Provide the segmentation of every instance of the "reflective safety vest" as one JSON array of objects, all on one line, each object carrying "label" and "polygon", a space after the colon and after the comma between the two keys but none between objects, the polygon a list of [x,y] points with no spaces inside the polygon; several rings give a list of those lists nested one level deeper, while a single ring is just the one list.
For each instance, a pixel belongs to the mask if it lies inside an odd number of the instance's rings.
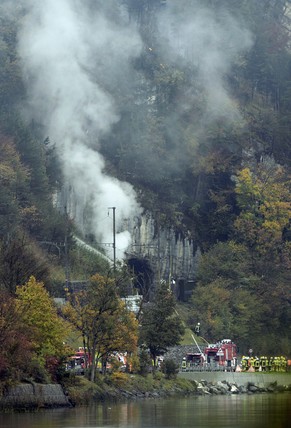
[{"label": "reflective safety vest", "polygon": [[249,360],[249,366],[255,367],[254,366],[255,362],[255,358],[253,357],[252,356]]},{"label": "reflective safety vest", "polygon": [[242,367],[244,371],[248,366],[248,357],[243,356],[242,359]]},{"label": "reflective safety vest", "polygon": [[280,361],[280,367],[281,371],[286,371],[287,365],[287,359],[283,356],[281,356]]}]

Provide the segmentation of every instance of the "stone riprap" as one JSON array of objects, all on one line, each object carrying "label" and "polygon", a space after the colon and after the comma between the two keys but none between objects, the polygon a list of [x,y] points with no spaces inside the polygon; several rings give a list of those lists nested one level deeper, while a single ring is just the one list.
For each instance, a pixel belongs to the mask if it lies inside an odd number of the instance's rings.
[{"label": "stone riprap", "polygon": [[211,382],[207,382],[205,379],[200,381],[195,381],[197,389],[197,393],[200,395],[211,395],[240,394],[249,393],[247,394],[260,393],[265,393],[284,392],[291,391],[291,385],[279,385],[275,382],[276,383],[271,383],[267,386],[258,385],[252,382],[248,382],[244,385],[239,385],[235,383],[231,383],[226,381]]},{"label": "stone riprap", "polygon": [[291,373],[268,373],[258,372],[254,373],[248,372],[228,372],[222,371],[218,372],[214,371],[196,372],[182,372],[180,371],[177,377],[186,379],[190,381],[199,381],[202,379],[210,383],[212,382],[225,381],[229,383],[237,384],[239,386],[245,386],[249,383],[255,384],[262,388],[266,388],[270,385],[276,384],[282,386],[286,386],[291,385]]}]

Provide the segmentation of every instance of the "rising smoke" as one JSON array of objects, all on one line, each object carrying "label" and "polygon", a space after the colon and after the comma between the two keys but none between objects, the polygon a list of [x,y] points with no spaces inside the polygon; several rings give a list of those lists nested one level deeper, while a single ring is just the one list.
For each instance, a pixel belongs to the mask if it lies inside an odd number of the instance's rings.
[{"label": "rising smoke", "polygon": [[226,85],[225,78],[234,62],[252,46],[252,37],[250,31],[221,5],[217,2],[216,7],[207,8],[204,1],[190,0],[167,0],[167,7],[162,9],[159,19],[160,33],[164,36],[161,40],[162,50],[165,56],[165,60],[170,63],[182,63],[191,67],[196,70],[198,80],[206,95],[205,117],[207,122],[214,120],[219,117],[223,117],[229,120],[238,119],[239,113]]},{"label": "rising smoke", "polygon": [[[95,234],[99,242],[112,242],[112,222],[104,221],[108,207],[116,207],[117,231],[119,226],[118,220],[132,216],[137,213],[139,209],[133,188],[129,185],[106,175],[104,160],[98,152],[98,142],[101,136],[109,132],[113,124],[120,119],[110,89],[125,85],[125,76],[129,87],[131,71],[130,60],[140,54],[141,42],[138,33],[125,19],[122,9],[110,1],[94,1],[94,9],[89,7],[90,2],[71,0],[26,0],[27,12],[19,36],[19,51],[22,59],[24,76],[28,88],[29,100],[28,110],[32,118],[45,127],[50,139],[56,143],[63,165],[64,175],[69,188],[73,189],[74,205],[78,206],[78,213],[89,212],[91,232]],[[130,236],[128,232],[117,234],[116,240],[117,248],[124,249],[128,246]],[[81,223],[83,214],[76,221]],[[70,211],[70,199],[66,203]]]},{"label": "rising smoke", "polygon": [[[121,0],[22,0],[17,4],[22,4],[26,12],[19,34],[19,52],[22,60],[24,76],[28,91],[28,106],[29,116],[42,125],[51,139],[57,146],[68,188],[72,189],[73,197],[78,207],[77,222],[82,223],[84,212],[88,212],[87,226],[100,242],[112,242],[112,222],[104,222],[108,207],[116,207],[118,231],[120,220],[136,215],[140,211],[132,186],[107,175],[104,160],[98,151],[100,138],[110,135],[110,131],[120,118],[115,97],[121,92],[134,94],[132,60],[139,56],[143,47],[137,25],[130,20]],[[202,1],[188,0],[168,0],[157,16],[158,28],[162,36],[159,40],[159,49],[165,62],[172,64],[181,61],[189,63],[198,71],[197,76],[207,95],[206,118],[223,115],[231,118],[238,114],[225,86],[224,78],[236,56],[251,46],[251,36],[231,16],[223,11],[216,14],[201,6]],[[117,248],[125,250],[130,240],[129,231],[117,235]],[[185,100],[184,106],[177,106],[177,111],[182,110],[191,100]],[[66,203],[70,206],[70,197]]]}]

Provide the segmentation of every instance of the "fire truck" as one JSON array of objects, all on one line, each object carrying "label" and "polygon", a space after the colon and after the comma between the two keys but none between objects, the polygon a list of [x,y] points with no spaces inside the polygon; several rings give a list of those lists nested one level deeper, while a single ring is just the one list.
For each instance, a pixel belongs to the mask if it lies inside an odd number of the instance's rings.
[{"label": "fire truck", "polygon": [[211,368],[222,367],[230,371],[236,369],[237,363],[237,348],[235,344],[229,339],[224,339],[214,344],[209,344],[204,350],[204,354],[206,358],[206,364]]},{"label": "fire truck", "polygon": [[187,353],[182,362],[182,369],[186,371],[189,370],[197,369],[197,370],[203,367],[205,363],[205,355],[202,353]]},{"label": "fire truck", "polygon": [[84,374],[84,370],[86,367],[86,363],[88,367],[91,363],[91,359],[89,357],[88,353],[84,351],[84,348],[80,347],[79,347],[78,351],[76,351],[74,355],[71,356],[67,365],[67,370],[72,370],[77,374]]},{"label": "fire truck", "polygon": [[209,371],[216,370],[220,370],[235,371],[237,364],[237,348],[235,344],[229,339],[224,339],[214,344],[209,344],[202,350],[198,353],[187,353],[182,362],[182,371],[209,370]]}]

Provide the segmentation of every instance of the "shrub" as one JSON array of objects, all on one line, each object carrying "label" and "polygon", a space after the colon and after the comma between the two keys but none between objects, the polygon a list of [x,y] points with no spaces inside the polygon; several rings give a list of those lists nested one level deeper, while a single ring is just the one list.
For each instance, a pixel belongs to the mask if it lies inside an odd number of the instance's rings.
[{"label": "shrub", "polygon": [[50,382],[50,377],[44,366],[35,358],[33,359],[32,359],[27,368],[27,373],[29,377],[35,381],[35,382],[44,384]]},{"label": "shrub", "polygon": [[141,376],[146,376],[149,372],[151,368],[151,359],[147,351],[143,349],[142,348],[139,354],[139,369],[138,374],[143,375]]},{"label": "shrub", "polygon": [[169,360],[165,360],[162,362],[161,369],[167,379],[174,379],[178,376],[177,375],[179,368],[178,364],[173,360],[171,359],[167,359]]},{"label": "shrub", "polygon": [[160,381],[164,378],[164,374],[157,370],[153,372],[153,378],[158,381]]},{"label": "shrub", "polygon": [[126,384],[128,380],[127,374],[122,372],[120,372],[116,371],[118,372],[113,372],[108,378],[109,382],[111,385],[119,388],[120,387],[124,387]]}]

